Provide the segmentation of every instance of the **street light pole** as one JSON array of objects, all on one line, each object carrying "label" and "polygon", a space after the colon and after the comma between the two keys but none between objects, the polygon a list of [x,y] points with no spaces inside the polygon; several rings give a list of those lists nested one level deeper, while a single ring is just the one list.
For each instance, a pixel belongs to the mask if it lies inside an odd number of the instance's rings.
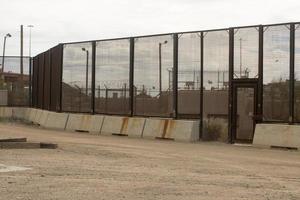
[{"label": "street light pole", "polygon": [[31,34],[32,28],[35,26],[31,25],[27,25],[27,26],[29,29],[29,57],[31,57]]},{"label": "street light pole", "polygon": [[159,43],[159,95],[161,95],[162,89],[162,46],[163,44],[167,44],[169,42],[167,41],[162,42],[164,43]]},{"label": "street light pole", "polygon": [[4,66],[5,54],[6,43],[6,39],[7,37],[11,37],[11,34],[7,33],[4,37],[3,50],[2,65],[2,70],[1,70],[3,74],[4,70]]},{"label": "street light pole", "polygon": [[81,48],[83,49],[81,50],[86,52],[86,94],[88,97],[88,66],[89,62],[88,64],[89,55],[89,51],[85,48]]}]

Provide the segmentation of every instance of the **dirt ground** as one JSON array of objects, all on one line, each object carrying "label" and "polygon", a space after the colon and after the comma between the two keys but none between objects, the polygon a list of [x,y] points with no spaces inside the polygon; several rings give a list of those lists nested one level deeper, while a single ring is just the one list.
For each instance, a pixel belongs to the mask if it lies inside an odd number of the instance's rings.
[{"label": "dirt ground", "polygon": [[191,144],[170,141],[135,139],[117,136],[98,136],[85,133],[73,133],[47,130],[18,124],[0,123],[0,138],[13,137],[27,137],[29,141],[48,142],[58,143],[59,149],[0,150],[0,166],[10,166],[30,168],[29,170],[20,171],[0,172],[0,200],[30,199],[35,200],[69,200],[128,199],[132,200],[139,199],[164,199],[168,200],[183,199],[203,199],[207,200],[214,199],[271,199],[300,199],[300,152],[269,149],[262,149],[218,143],[202,142]]}]

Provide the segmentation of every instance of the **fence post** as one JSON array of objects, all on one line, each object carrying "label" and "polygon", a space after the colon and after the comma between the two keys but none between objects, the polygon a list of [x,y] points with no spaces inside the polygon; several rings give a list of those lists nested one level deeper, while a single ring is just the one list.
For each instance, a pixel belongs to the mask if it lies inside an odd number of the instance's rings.
[{"label": "fence post", "polygon": [[52,47],[49,51],[49,71],[50,73],[48,75],[50,80],[49,81],[49,97],[48,106],[48,110],[51,111],[52,99],[52,91],[51,93],[52,89],[52,53],[53,49]]},{"label": "fence post", "polygon": [[29,57],[29,97],[28,101],[29,99],[29,105],[27,106],[32,107],[32,95],[33,97],[32,92],[32,84],[33,86],[32,82],[33,78],[32,79],[33,75],[32,77],[33,70],[32,69],[33,65],[33,61],[32,57]]},{"label": "fence post", "polygon": [[132,117],[134,114],[134,41],[135,43],[134,38],[130,38],[130,55],[129,72],[129,85],[130,101],[130,116]]},{"label": "fence post", "polygon": [[46,63],[45,65],[46,61],[46,57],[45,55],[49,52],[45,51],[47,52],[42,53],[43,61],[42,66],[43,64],[43,73],[42,77],[43,85],[42,91],[43,91],[42,95],[43,93],[42,98],[41,109],[42,109],[44,110],[46,106],[45,105],[45,84],[46,86],[45,82],[45,78],[46,74],[45,75],[46,67],[45,69]]},{"label": "fence post", "polygon": [[[258,112],[257,114],[262,116],[263,115],[263,79],[263,65],[264,53],[263,49],[264,35],[264,28],[261,24],[259,27],[259,46],[258,55],[259,53],[258,68],[259,73],[258,80],[258,93],[257,91],[258,99]],[[261,117],[260,121],[262,121],[262,117]]]},{"label": "fence post", "polygon": [[40,55],[41,54],[37,55],[37,62],[36,66],[37,64],[36,68],[37,76],[36,80],[37,78],[36,83],[36,108],[40,107],[39,106],[39,94],[40,96],[39,92],[40,94],[39,90],[40,86],[39,82],[40,76],[40,63],[39,65],[40,61]]},{"label": "fence post", "polygon": [[59,106],[59,112],[62,112],[62,96],[63,90],[62,92],[63,86],[62,87],[63,81],[63,56],[64,58],[63,54],[64,46],[62,43],[60,49],[61,53],[59,54],[61,54],[61,58],[59,59],[61,59],[60,66],[61,66],[60,71],[60,92],[59,90],[60,94],[59,101],[60,101]]},{"label": "fence post", "polygon": [[173,34],[173,118],[175,118],[176,119],[178,115],[178,34]]},{"label": "fence post", "polygon": [[203,77],[204,59],[204,34],[205,33],[201,32],[200,39],[200,82],[201,80],[200,85],[200,122],[199,135],[199,139],[203,138],[202,137],[203,129]]},{"label": "fence post", "polygon": [[232,84],[234,69],[234,28],[230,28],[229,31],[229,102],[228,106],[229,106],[228,110],[228,114],[229,118],[228,117],[229,122],[228,131],[228,141],[229,143],[233,143],[235,138],[232,132],[233,128],[233,115],[232,117],[233,111],[233,89]]},{"label": "fence post", "polygon": [[294,105],[295,101],[294,100],[295,96],[294,91],[295,93],[294,87],[295,89],[295,73],[294,75],[295,69],[295,24],[293,23],[291,24],[290,25],[290,77],[289,86],[290,92],[289,105],[289,123],[291,123],[291,125],[294,121]]},{"label": "fence post", "polygon": [[91,93],[92,91],[91,104],[92,108],[91,110],[92,114],[95,114],[95,76],[96,68],[95,70],[96,64],[96,43],[94,40],[92,43],[92,78]]}]

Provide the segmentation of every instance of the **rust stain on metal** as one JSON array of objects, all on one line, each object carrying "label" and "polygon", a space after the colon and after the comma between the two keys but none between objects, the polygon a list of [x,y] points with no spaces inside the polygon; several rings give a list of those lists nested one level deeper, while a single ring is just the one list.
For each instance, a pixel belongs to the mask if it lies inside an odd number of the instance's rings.
[{"label": "rust stain on metal", "polygon": [[121,131],[120,129],[120,134],[124,134],[125,130],[126,131],[128,127],[128,122],[129,118],[127,117],[125,117],[121,120],[124,120],[122,122]]}]

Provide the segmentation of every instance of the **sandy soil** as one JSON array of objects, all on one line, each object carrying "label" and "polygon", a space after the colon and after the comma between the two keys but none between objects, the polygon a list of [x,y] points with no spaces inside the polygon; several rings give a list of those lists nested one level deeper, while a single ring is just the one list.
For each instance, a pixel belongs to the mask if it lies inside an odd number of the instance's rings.
[{"label": "sandy soil", "polygon": [[224,200],[229,199],[300,199],[300,153],[296,151],[287,151],[235,146],[226,144],[201,142],[194,144],[179,143],[171,141],[135,139],[117,136],[97,136],[84,133],[73,133],[45,130],[18,124],[1,124],[0,125],[0,138],[11,137],[27,137],[30,141],[49,142],[58,142],[59,148],[54,150],[48,149],[16,150],[0,150],[0,165],[31,168],[31,170],[8,172],[0,172],[0,200],[24,199],[41,200],[68,199],[72,200],[119,199],[165,199],[169,200],[182,199],[220,199]]}]

